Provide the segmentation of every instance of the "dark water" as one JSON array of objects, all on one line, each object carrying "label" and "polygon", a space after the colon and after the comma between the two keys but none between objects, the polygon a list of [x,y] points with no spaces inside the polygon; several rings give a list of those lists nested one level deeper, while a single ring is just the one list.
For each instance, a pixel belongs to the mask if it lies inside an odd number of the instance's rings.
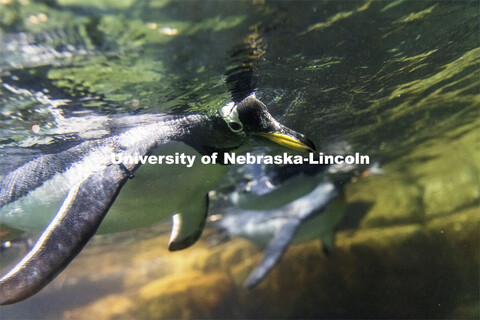
[{"label": "dark water", "polygon": [[478,1],[130,1],[9,1],[0,2],[0,162],[3,172],[40,153],[52,152],[107,133],[106,122],[111,115],[166,112],[207,113],[254,90],[280,122],[305,134],[321,147],[338,138],[349,142],[354,150],[369,155],[381,164],[387,174],[356,183],[345,192],[348,209],[343,228],[338,235],[338,252],[328,260],[320,254],[318,241],[294,247],[266,285],[253,292],[244,292],[240,285],[259,256],[254,245],[239,241],[211,249],[206,241],[174,257],[161,248],[165,242],[148,240],[158,233],[142,230],[135,233],[99,238],[48,288],[25,302],[0,309],[1,318],[221,318],[275,317],[280,318],[475,318],[479,316],[478,237],[479,162],[480,42]]}]

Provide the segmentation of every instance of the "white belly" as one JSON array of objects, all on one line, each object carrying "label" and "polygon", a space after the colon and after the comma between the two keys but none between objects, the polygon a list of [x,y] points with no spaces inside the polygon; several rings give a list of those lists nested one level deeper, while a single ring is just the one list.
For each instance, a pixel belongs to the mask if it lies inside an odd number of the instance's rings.
[{"label": "white belly", "polygon": [[[194,165],[190,168],[181,164],[143,164],[135,173],[135,177],[127,181],[100,227],[100,232],[112,232],[126,230],[149,225],[155,222],[160,221],[182,211],[196,202],[202,203],[208,192],[226,172],[227,167],[218,165],[202,165],[200,160],[201,155],[192,148],[182,142],[172,142],[158,146],[153,155],[173,155],[177,152],[196,156]],[[43,231],[53,218],[62,204],[70,188],[90,174],[94,174],[111,160],[111,149],[106,147],[84,157],[87,161],[74,165],[62,174],[58,174],[38,188],[18,200],[0,208],[1,223],[11,227],[26,231]]]},{"label": "white belly", "polygon": [[30,191],[27,195],[5,205],[0,208],[0,222],[10,227],[25,231],[29,231],[34,232],[43,231],[53,218],[63,203],[70,189],[96,171],[102,170],[110,161],[109,156],[113,150],[110,147],[107,146],[97,149],[85,155],[64,172],[56,174],[35,189]]},{"label": "white belly", "polygon": [[170,217],[175,214],[179,213],[196,203],[202,206],[208,193],[226,172],[229,167],[217,165],[203,165],[200,160],[201,156],[196,150],[183,143],[176,142],[161,145],[153,154],[158,155],[173,155],[177,152],[196,156],[194,165],[190,168],[184,165],[152,164],[142,165],[135,173],[135,177],[126,183],[100,228],[99,232],[110,232],[144,226]]}]

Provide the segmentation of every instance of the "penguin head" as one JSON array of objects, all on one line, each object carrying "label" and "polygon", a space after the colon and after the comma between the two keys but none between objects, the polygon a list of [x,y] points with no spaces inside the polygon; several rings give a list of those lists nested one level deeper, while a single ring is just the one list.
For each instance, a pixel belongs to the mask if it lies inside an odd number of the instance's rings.
[{"label": "penguin head", "polygon": [[266,106],[252,94],[236,104],[232,102],[224,106],[219,112],[228,127],[228,129],[233,134],[243,140],[255,137],[265,138],[274,142],[280,145],[297,151],[306,152],[315,150],[315,146],[312,141],[307,138],[303,135],[281,124],[273,118],[268,111]]}]

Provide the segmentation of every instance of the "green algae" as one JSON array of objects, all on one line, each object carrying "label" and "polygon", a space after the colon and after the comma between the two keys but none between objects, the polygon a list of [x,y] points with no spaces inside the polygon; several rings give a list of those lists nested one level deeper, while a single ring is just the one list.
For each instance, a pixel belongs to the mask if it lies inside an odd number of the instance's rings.
[{"label": "green algae", "polygon": [[87,8],[94,8],[102,10],[115,9],[127,9],[131,7],[135,2],[135,0],[86,0],[82,1],[74,0],[57,0],[57,4],[61,6],[81,6]]},{"label": "green algae", "polygon": [[[480,102],[480,95],[476,89],[478,87],[480,51],[476,48],[459,55],[455,60],[440,67],[435,74],[400,84],[393,88],[387,96],[383,87],[376,93],[384,96],[371,101],[369,106],[359,113],[369,114],[376,113],[382,114],[380,122],[358,128],[354,135],[361,135],[384,131],[385,126],[394,126],[400,123],[409,123],[409,129],[412,133],[406,136],[399,144],[413,146],[427,136],[432,137],[435,133],[440,134],[447,130],[446,126],[453,128],[457,126],[460,119],[469,122],[475,119],[471,117],[465,117],[465,113],[474,115]],[[412,72],[420,66],[426,69],[426,65],[422,65],[426,58],[435,54],[435,50],[416,56],[396,59],[407,65],[400,67],[398,72]],[[440,121],[435,115],[452,114],[450,119]],[[435,126],[429,125],[435,121]]]},{"label": "green algae", "polygon": [[192,24],[186,29],[186,34],[189,35],[204,31],[209,31],[216,32],[236,27],[237,26],[244,22],[246,18],[245,15],[240,15],[236,16],[222,17],[218,16],[211,18],[206,19],[198,23]]},{"label": "green algae", "polygon": [[394,22],[395,23],[406,23],[420,19],[422,19],[427,15],[433,12],[431,11],[438,5],[435,5],[429,8],[418,12],[412,13],[411,13],[407,16],[400,19]]},{"label": "green algae", "polygon": [[11,28],[16,28],[33,34],[37,34],[54,29],[62,29],[69,26],[73,26],[76,21],[82,20],[82,18],[77,17],[69,12],[64,12],[57,10],[52,10],[48,5],[38,1],[33,1],[27,0],[23,1],[15,0],[0,3],[0,30],[5,31]]},{"label": "green algae", "polygon": [[350,11],[345,11],[339,12],[334,15],[330,17],[324,22],[320,22],[310,26],[304,31],[300,33],[299,34],[299,35],[303,35],[310,32],[315,31],[322,31],[322,30],[330,27],[336,23],[343,20],[348,18],[354,14],[360,12],[367,10],[373,1],[369,0],[370,1],[366,1],[363,5],[359,6],[354,9]]},{"label": "green algae", "polygon": [[380,12],[384,12],[401,4],[406,1],[404,0],[393,0],[395,1],[390,1],[386,6],[382,8]]},{"label": "green algae", "polygon": [[[149,108],[159,112],[181,107],[194,112],[210,113],[226,103],[229,99],[224,83],[222,72],[212,73],[211,67],[207,69],[203,63],[191,65],[181,63],[185,58],[184,53],[174,51],[176,47],[182,46],[185,39],[197,37],[208,37],[210,33],[220,33],[241,27],[245,23],[246,15],[216,16],[193,22],[169,19],[164,19],[165,14],[160,14],[159,18],[145,21],[134,17],[144,5],[130,1],[96,1],[94,5],[76,1],[59,1],[53,7],[47,4],[13,0],[2,5],[0,24],[8,28],[20,29],[32,34],[49,37],[56,37],[57,30],[65,30],[66,34],[76,33],[80,46],[89,51],[85,56],[76,56],[58,66],[52,66],[48,73],[48,77],[56,87],[60,88],[73,97],[89,96],[102,98],[107,103],[119,104],[126,109],[129,105],[123,101],[139,100],[140,108]],[[178,77],[179,65],[190,73],[186,78],[193,79],[194,83],[191,89],[172,100],[171,92],[182,86],[185,80]],[[150,2],[149,6],[160,12],[176,5],[174,2]],[[74,16],[72,10],[83,8],[93,13],[91,17]],[[87,106],[97,106],[102,103],[98,102]],[[58,44],[69,39],[58,39]]]},{"label": "green algae", "polygon": [[[478,187],[480,180],[480,158],[478,136],[478,122],[452,130],[418,145],[408,154],[395,160],[384,166],[385,175],[362,179],[348,188],[347,198],[349,202],[368,202],[374,204],[360,223],[360,227],[378,227],[396,224],[423,223],[438,216],[448,215],[477,204],[480,198]],[[355,211],[354,207],[350,209],[350,215]]]},{"label": "green algae", "polygon": [[[155,69],[150,63],[138,59],[138,53],[125,56],[119,56],[114,59],[103,56],[98,56],[85,59],[80,58],[75,64],[75,67],[71,66],[63,69],[54,69],[49,72],[48,77],[53,81],[56,86],[69,90],[72,95],[76,93],[94,94],[107,96],[108,100],[121,102],[137,97],[138,91],[131,92],[132,87],[140,85],[144,85],[150,82],[156,83],[162,80],[162,69],[161,64],[157,64]],[[117,81],[109,81],[114,78]]]}]

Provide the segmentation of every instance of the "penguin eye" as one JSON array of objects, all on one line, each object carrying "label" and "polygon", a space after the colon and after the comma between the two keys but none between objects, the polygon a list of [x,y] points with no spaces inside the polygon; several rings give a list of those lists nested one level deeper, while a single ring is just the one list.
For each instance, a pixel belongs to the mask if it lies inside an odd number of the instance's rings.
[{"label": "penguin eye", "polygon": [[237,106],[232,102],[231,102],[220,109],[220,114],[232,132],[238,133],[239,132],[243,130],[243,125],[239,118],[238,113]]},{"label": "penguin eye", "polygon": [[239,132],[243,129],[243,125],[239,122],[228,122],[228,125],[230,129],[234,132]]}]

